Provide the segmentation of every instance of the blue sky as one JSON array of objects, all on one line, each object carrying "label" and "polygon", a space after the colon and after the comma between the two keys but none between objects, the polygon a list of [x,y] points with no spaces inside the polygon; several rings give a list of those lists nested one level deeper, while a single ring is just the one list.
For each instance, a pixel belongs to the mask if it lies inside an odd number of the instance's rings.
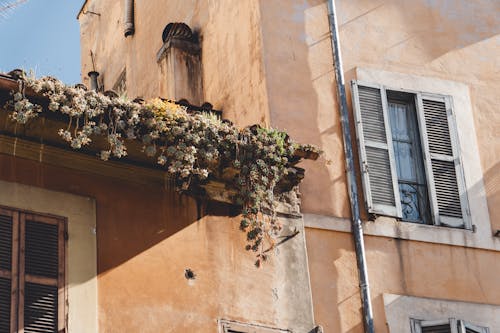
[{"label": "blue sky", "polygon": [[[79,24],[76,17],[84,0],[29,0],[0,17],[0,72],[7,72],[15,68],[21,68],[27,71],[34,70],[37,77],[47,75],[55,76],[67,84],[72,84],[80,82],[80,59]],[[0,1],[0,9],[8,1]]]}]

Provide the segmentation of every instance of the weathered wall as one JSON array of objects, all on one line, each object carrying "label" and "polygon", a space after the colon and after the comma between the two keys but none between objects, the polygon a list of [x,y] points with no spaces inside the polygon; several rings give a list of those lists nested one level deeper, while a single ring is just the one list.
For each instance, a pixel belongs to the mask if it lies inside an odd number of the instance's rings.
[{"label": "weathered wall", "polygon": [[[97,332],[98,328],[97,313],[97,279],[96,216],[95,201],[91,198],[73,195],[66,193],[50,191],[37,187],[28,186],[17,183],[0,181],[0,205],[45,214],[50,214],[66,218],[69,238],[66,256],[71,264],[66,266],[68,325],[68,330],[75,333]],[[4,170],[0,165],[0,172]]]},{"label": "weathered wall", "polygon": [[[241,125],[260,123],[267,123],[268,113],[263,64],[261,60],[262,54],[259,7],[257,1],[247,0],[239,1],[237,6],[230,0],[212,2],[202,1],[162,0],[136,1],[135,10],[136,33],[126,39],[123,34],[123,1],[90,0],[85,8],[102,15],[80,14],[79,19],[81,28],[82,80],[88,82],[87,74],[92,68],[90,53],[91,49],[95,53],[96,70],[103,75],[105,89],[111,89],[124,68],[127,67],[127,93],[129,97],[141,96],[147,98],[157,97],[159,93],[160,80],[164,79],[160,74],[160,67],[156,60],[157,53],[163,44],[161,34],[166,25],[171,22],[184,22],[200,34],[202,53],[204,100],[209,102],[217,109],[222,109],[225,117]],[[173,96],[161,96],[169,99]]]},{"label": "weathered wall", "polygon": [[[212,204],[208,208],[206,217],[198,219],[196,201],[161,186],[145,186],[88,173],[57,167],[0,153],[0,180],[30,185],[34,193],[42,188],[96,198],[97,225],[97,260],[98,316],[100,332],[180,332],[217,332],[217,319],[228,319],[292,329],[301,332],[312,328],[313,320],[308,271],[303,269],[307,264],[302,219],[283,221],[289,234],[296,228],[303,231],[298,236],[280,247],[279,259],[269,262],[264,269],[259,270],[254,265],[255,256],[245,250],[245,234],[240,231],[238,218],[229,218],[227,208]],[[196,276],[195,280],[187,280],[184,274],[186,269],[192,269]],[[75,290],[89,282],[81,279],[72,283]],[[62,207],[68,204],[60,192],[57,204]],[[1,204],[16,206],[15,195],[10,200]],[[74,268],[82,263],[69,261],[68,265]],[[95,283],[95,273],[87,278]]]},{"label": "weathered wall", "polygon": [[[330,228],[348,231],[348,220],[335,218],[349,216],[344,173],[344,161],[329,32],[326,1],[261,1],[263,51],[272,126],[287,129],[293,138],[321,145],[330,164],[319,162],[306,164],[307,175],[301,187],[304,212],[327,215],[334,226],[323,225],[323,229],[307,229],[307,240],[316,322],[325,326],[326,332],[362,332],[356,264],[350,234],[324,230]],[[467,184],[471,195],[486,197],[490,216],[485,234],[487,247],[499,240],[492,238],[492,232],[500,228],[499,194],[497,188],[499,174],[498,97],[500,82],[498,74],[500,21],[493,13],[500,11],[500,4],[490,1],[390,1],[336,0],[343,60],[347,83],[356,77],[356,68],[364,67],[460,82],[468,87],[478,144],[474,149],[479,152],[480,166],[474,168],[474,179],[484,182],[484,189],[475,182]],[[500,289],[494,281],[500,272],[495,262],[499,260],[499,252],[381,237],[366,237],[367,258],[377,332],[387,332],[382,295],[388,293],[493,304],[499,304]]]},{"label": "weathered wall", "polygon": [[[498,252],[419,242],[368,236],[366,239],[367,259],[376,332],[387,332],[383,294],[388,293],[439,299],[500,305],[500,289],[497,282],[500,271],[498,263]],[[359,333],[363,332],[360,311],[361,304],[358,289],[358,281],[355,255],[350,234],[314,229],[307,229],[307,239],[316,322],[324,326],[326,332],[340,332]],[[499,327],[489,327],[494,331]]]},{"label": "weathered wall", "polygon": [[[95,47],[95,53],[114,61],[100,64],[100,71],[110,72],[106,87],[110,87],[126,63],[129,95],[155,96],[159,78],[157,64],[152,60],[161,46],[160,32],[169,21],[181,21],[200,31],[202,43],[203,82],[205,99],[225,111],[224,116],[242,125],[258,122],[288,130],[295,140],[319,144],[325,152],[324,161],[304,163],[308,174],[301,187],[304,212],[336,217],[349,217],[349,207],[346,194],[344,160],[328,24],[326,0],[239,1],[237,6],[230,0],[208,2],[160,1],[137,2],[136,13],[137,33],[131,38],[123,39],[120,15],[109,2],[95,0],[88,3],[94,10],[114,18],[101,17],[101,24],[90,24],[91,16],[81,17],[83,74],[89,67],[88,48]],[[457,0],[426,1],[393,0],[336,0],[346,80],[355,79],[356,68],[363,67],[456,81],[468,86],[477,138],[484,188],[475,193],[487,199],[492,231],[500,228],[500,195],[498,190],[499,160],[498,112],[500,23],[496,14],[500,9],[498,2],[485,0],[468,2]],[[498,274],[498,252],[424,242],[398,240],[394,237],[369,237],[366,248],[377,332],[386,332],[383,298],[384,293],[498,304],[500,290],[494,279]],[[362,332],[356,265],[350,234],[310,228],[306,231],[316,322],[325,326],[327,332]],[[100,37],[94,31],[118,30],[116,38],[96,46],[91,41]],[[115,51],[128,51],[124,57],[114,56]],[[147,262],[136,263],[149,269]]]}]

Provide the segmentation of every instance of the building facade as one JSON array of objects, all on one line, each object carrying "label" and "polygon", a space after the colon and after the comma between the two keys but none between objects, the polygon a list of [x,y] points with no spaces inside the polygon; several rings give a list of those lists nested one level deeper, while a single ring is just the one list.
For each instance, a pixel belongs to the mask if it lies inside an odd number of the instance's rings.
[{"label": "building facade", "polygon": [[[58,306],[60,326],[71,332],[317,332],[365,332],[356,250],[351,231],[351,202],[347,188],[345,146],[339,109],[342,103],[337,91],[328,1],[279,1],[251,0],[181,1],[175,0],[119,1],[86,0],[78,16],[81,28],[82,83],[91,86],[89,72],[98,72],[98,89],[113,90],[131,99],[162,97],[198,105],[208,102],[227,119],[240,126],[259,124],[287,130],[293,139],[317,145],[325,152],[320,160],[301,162],[307,174],[300,186],[301,214],[282,214],[286,231],[299,231],[299,235],[280,246],[275,257],[260,269],[254,268],[252,254],[244,250],[246,236],[238,230],[239,223],[230,206],[211,202],[201,205],[193,198],[176,194],[161,171],[149,167],[144,161],[102,163],[93,157],[61,148],[49,132],[57,132],[58,125],[49,121],[18,129],[5,117],[0,119],[0,217],[18,227],[20,240],[29,238],[30,221],[59,226],[43,232],[65,246],[64,259],[52,265],[52,272],[30,270],[27,258],[16,273],[0,265],[0,283],[12,276],[46,288],[64,285],[65,296],[46,292]],[[499,77],[500,6],[493,1],[382,1],[344,0],[335,2],[350,125],[361,214],[373,323],[376,332],[495,332],[500,329],[500,235],[498,179],[499,175],[498,97]],[[30,312],[13,306],[9,321],[29,325]],[[22,251],[13,233],[6,248]],[[2,83],[2,94],[8,94],[7,84]]]}]

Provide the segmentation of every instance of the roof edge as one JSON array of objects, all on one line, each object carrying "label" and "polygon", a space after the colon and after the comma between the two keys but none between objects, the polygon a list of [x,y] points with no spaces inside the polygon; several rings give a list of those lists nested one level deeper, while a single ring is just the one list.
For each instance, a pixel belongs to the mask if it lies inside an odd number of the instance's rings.
[{"label": "roof edge", "polygon": [[79,20],[80,15],[83,13],[84,9],[87,4],[89,0],[85,0],[76,17],[77,20]]}]

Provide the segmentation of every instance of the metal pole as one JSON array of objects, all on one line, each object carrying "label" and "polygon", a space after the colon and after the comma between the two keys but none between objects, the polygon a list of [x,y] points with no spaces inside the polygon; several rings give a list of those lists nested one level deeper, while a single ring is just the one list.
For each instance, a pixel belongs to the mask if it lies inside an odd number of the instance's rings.
[{"label": "metal pole", "polygon": [[346,95],[341,55],[336,13],[334,0],[328,0],[328,6],[329,22],[330,26],[332,47],[337,85],[338,98],[340,99],[339,108],[343,135],[348,191],[350,200],[351,212],[351,226],[356,255],[363,314],[363,318],[365,333],[374,333],[373,314],[370,296],[368,276],[366,263],[364,243],[362,225],[360,217],[360,213],[358,197],[358,188],[354,165],[353,150],[350,128]]}]

